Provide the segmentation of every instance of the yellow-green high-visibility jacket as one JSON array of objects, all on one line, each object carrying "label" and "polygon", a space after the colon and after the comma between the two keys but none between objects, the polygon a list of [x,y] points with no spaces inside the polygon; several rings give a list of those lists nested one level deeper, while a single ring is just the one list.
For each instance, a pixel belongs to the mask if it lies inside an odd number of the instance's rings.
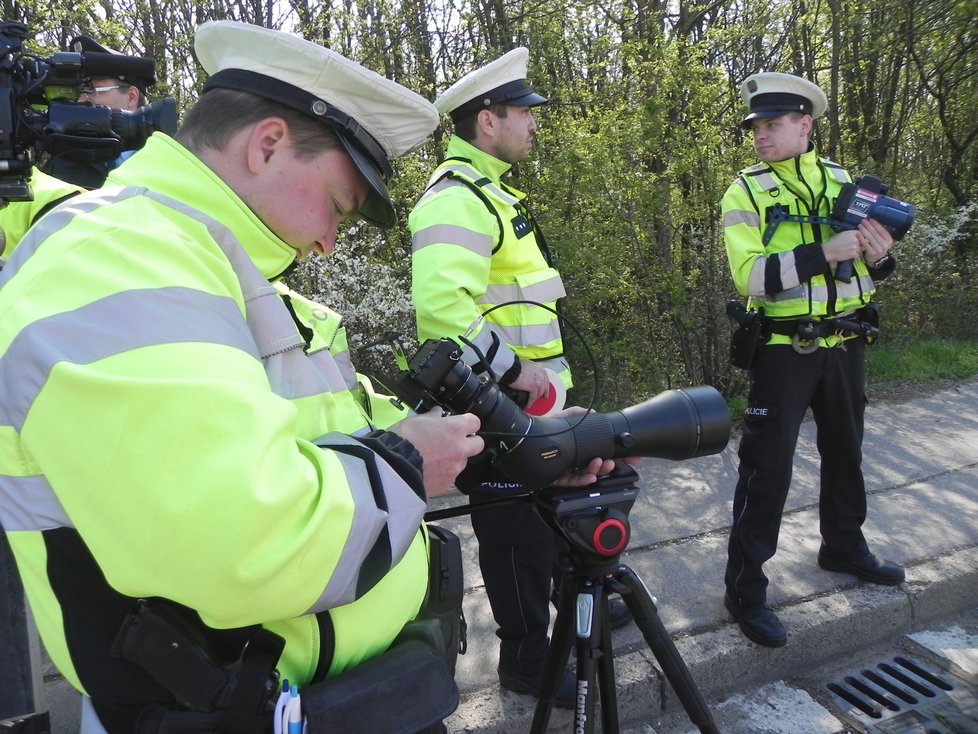
[{"label": "yellow-green high-visibility jacket", "polygon": [[[522,202],[526,195],[500,182],[511,166],[454,135],[449,142],[446,160],[434,170],[425,192],[408,217],[412,240],[412,290],[419,340],[447,337],[457,341],[463,334],[487,357],[497,335],[500,346],[490,364],[497,376],[505,375],[517,358],[536,361],[555,371],[569,388],[572,378],[564,354],[559,320],[553,311],[521,302],[488,311],[503,303],[522,300],[540,303],[554,310],[565,291],[557,270],[552,266],[538,230]],[[472,366],[479,360],[469,347],[465,347],[462,359]]]},{"label": "yellow-green high-visibility jacket", "polygon": [[146,700],[171,701],[148,674],[108,654],[112,638],[138,599],[162,598],[198,614],[201,634],[223,652],[234,653],[259,625],[286,638],[279,673],[299,685],[343,671],[383,651],[419,609],[428,587],[424,492],[410,445],[390,433],[363,435],[372,428],[351,388],[355,381],[347,361],[331,356],[329,327],[306,334],[319,320],[310,303],[292,309],[270,282],[294,261],[295,251],[273,234],[215,174],[175,141],[156,132],[139,155],[113,173],[105,188],[76,196],[37,222],[0,274],[0,523],[6,531],[46,648],[66,680],[92,698],[97,710],[133,710]]},{"label": "yellow-green high-visibility jacket", "polygon": [[[730,268],[738,294],[749,297],[749,307],[762,308],[767,316],[775,319],[824,318],[849,314],[868,303],[876,290],[866,265],[860,258],[854,262],[855,276],[847,283],[836,280],[820,246],[834,234],[829,225],[785,222],[778,224],[765,248],[763,241],[770,211],[777,203],[787,208],[790,215],[828,217],[843,184],[850,181],[849,173],[811,150],[800,156],[770,164],[761,163],[742,170],[722,198],[723,229]],[[791,343],[791,337],[775,334],[768,343]]]},{"label": "yellow-green high-visibility jacket", "polygon": [[82,187],[62,181],[46,174],[37,169],[33,169],[30,182],[34,198],[28,202],[13,201],[0,209],[0,257],[8,258],[29,228],[39,217],[61,201],[83,191]]},{"label": "yellow-green high-visibility jacket", "polygon": [[[353,396],[359,410],[345,409],[341,412],[334,411],[330,419],[332,430],[361,436],[373,427],[386,428],[408,416],[410,412],[401,402],[392,396],[376,392],[371,380],[365,375],[356,372],[350,355],[347,337],[342,315],[330,308],[310,300],[286,287],[279,280],[273,285],[286,303],[295,320],[305,329],[309,343],[307,353],[312,354],[323,349],[327,350],[337,364],[343,376],[347,391],[331,394],[332,398]],[[350,424],[340,424],[340,419],[348,419]]]}]

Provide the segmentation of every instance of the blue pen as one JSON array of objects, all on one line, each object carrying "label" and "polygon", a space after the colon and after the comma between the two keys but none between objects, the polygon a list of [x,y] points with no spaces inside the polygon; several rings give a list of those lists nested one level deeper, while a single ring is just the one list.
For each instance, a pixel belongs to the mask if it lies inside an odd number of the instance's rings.
[{"label": "blue pen", "polygon": [[284,679],[281,692],[278,698],[274,709],[273,722],[273,734],[284,734],[282,723],[284,712],[290,696],[290,687],[288,679]]},{"label": "blue pen", "polygon": [[301,708],[301,699],[297,687],[293,684],[288,707],[288,734],[302,734],[303,726],[303,720]]}]

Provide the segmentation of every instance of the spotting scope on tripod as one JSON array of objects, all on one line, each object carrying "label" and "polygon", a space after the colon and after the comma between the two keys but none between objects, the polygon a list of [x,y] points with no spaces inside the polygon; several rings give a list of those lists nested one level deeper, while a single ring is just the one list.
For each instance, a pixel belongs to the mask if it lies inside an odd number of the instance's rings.
[{"label": "spotting scope on tripod", "polygon": [[730,420],[727,404],[718,391],[708,386],[668,390],[644,402],[612,413],[589,412],[586,416],[568,418],[531,416],[521,410],[489,375],[477,376],[461,358],[461,348],[450,339],[427,340],[408,362],[408,370],[397,377],[395,392],[419,413],[437,406],[455,413],[472,412],[483,422],[479,435],[484,437],[494,466],[510,479],[532,487],[546,487],[570,469],[581,467],[596,458],[612,459],[630,456],[665,458],[679,460],[717,453],[725,447],[729,438]]},{"label": "spotting scope on tripod", "polygon": [[653,457],[679,460],[719,453],[729,441],[730,419],[726,402],[714,388],[705,386],[666,391],[644,402],[619,411],[568,418],[528,416],[487,376],[477,377],[461,359],[461,349],[449,339],[427,341],[408,363],[409,370],[399,377],[397,393],[419,411],[438,406],[455,413],[472,412],[482,420],[482,431],[493,466],[532,492],[471,506],[427,513],[426,521],[455,516],[499,503],[529,501],[544,520],[567,544],[554,628],[530,734],[542,734],[547,729],[557,692],[572,649],[576,649],[576,704],[573,727],[574,733],[593,733],[596,703],[601,700],[602,733],[613,734],[619,730],[608,600],[610,593],[619,593],[693,724],[706,734],[719,732],[701,695],[658,614],[653,597],[637,574],[620,561],[630,538],[629,512],[639,492],[636,471],[620,460],[614,473],[585,488],[569,489],[548,486],[568,470],[583,466],[595,458]]}]

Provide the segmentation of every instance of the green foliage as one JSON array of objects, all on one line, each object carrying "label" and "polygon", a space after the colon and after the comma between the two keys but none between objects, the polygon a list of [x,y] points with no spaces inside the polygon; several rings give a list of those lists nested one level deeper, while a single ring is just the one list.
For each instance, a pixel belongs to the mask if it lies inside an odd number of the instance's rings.
[{"label": "green foliage", "polygon": [[[461,74],[519,44],[531,48],[530,79],[554,103],[540,112],[535,153],[513,173],[512,185],[527,192],[567,284],[566,314],[582,334],[567,343],[579,387],[572,397],[586,403],[596,379],[600,409],[634,403],[669,387],[709,382],[734,399],[746,389],[745,374],[727,365],[729,327],[723,308],[732,291],[719,221],[719,199],[737,170],[754,161],[750,145],[737,125],[744,111],[737,91],[741,79],[761,69],[797,73],[819,82],[829,97],[829,113],[818,123],[818,148],[857,174],[873,173],[891,185],[893,194],[918,206],[918,222],[896,249],[900,268],[879,290],[886,345],[902,346],[923,332],[953,339],[973,334],[978,315],[976,259],[978,241],[978,61],[974,0],[839,0],[828,3],[650,3],[643,0],[436,3],[431,0],[293,0],[288,3],[159,3],[152,0],[27,0],[3,6],[5,19],[26,21],[35,33],[34,50],[47,56],[79,31],[126,52],[153,55],[160,81],[151,96],[174,96],[183,110],[193,102],[204,80],[192,53],[193,29],[204,20],[227,18],[296,30],[431,98]],[[402,224],[389,233],[353,226],[342,235],[336,259],[306,264],[295,278],[304,291],[347,313],[353,343],[370,342],[389,329],[413,332],[408,293],[410,249],[405,219],[447,143],[447,133],[439,129],[431,142],[399,161],[391,188]],[[371,277],[355,277],[365,267]]]},{"label": "green foliage", "polygon": [[893,250],[899,263],[896,272],[880,286],[879,301],[881,305],[883,334],[885,339],[901,343],[914,340],[922,334],[957,339],[973,336],[978,318],[978,252],[971,243],[978,228],[978,199],[956,210],[938,215],[925,212],[915,223],[908,234]]}]

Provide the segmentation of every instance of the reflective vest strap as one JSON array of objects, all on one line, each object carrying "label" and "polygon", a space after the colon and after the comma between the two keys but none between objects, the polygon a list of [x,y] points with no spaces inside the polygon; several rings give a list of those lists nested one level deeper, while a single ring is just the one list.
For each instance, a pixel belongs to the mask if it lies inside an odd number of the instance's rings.
[{"label": "reflective vest strap", "polygon": [[[443,181],[448,180],[457,185],[464,185],[477,196],[497,220],[499,233],[497,241],[492,250],[493,254],[499,250],[503,243],[505,234],[503,221],[497,209],[493,205],[487,195],[480,187],[479,182],[473,181],[457,174],[455,170],[449,169],[444,171],[439,178],[433,180],[426,191],[430,191],[438,184]],[[488,182],[488,179],[482,178],[481,181]]]},{"label": "reflective vest strap", "polygon": [[763,192],[771,191],[778,188],[781,185],[779,180],[772,170],[764,164],[759,164],[744,170],[739,177],[743,180],[749,191],[753,188],[758,191]]},{"label": "reflective vest strap", "polygon": [[841,183],[848,183],[851,179],[846,169],[832,161],[825,159],[822,162],[825,169],[827,169],[836,180]]}]

